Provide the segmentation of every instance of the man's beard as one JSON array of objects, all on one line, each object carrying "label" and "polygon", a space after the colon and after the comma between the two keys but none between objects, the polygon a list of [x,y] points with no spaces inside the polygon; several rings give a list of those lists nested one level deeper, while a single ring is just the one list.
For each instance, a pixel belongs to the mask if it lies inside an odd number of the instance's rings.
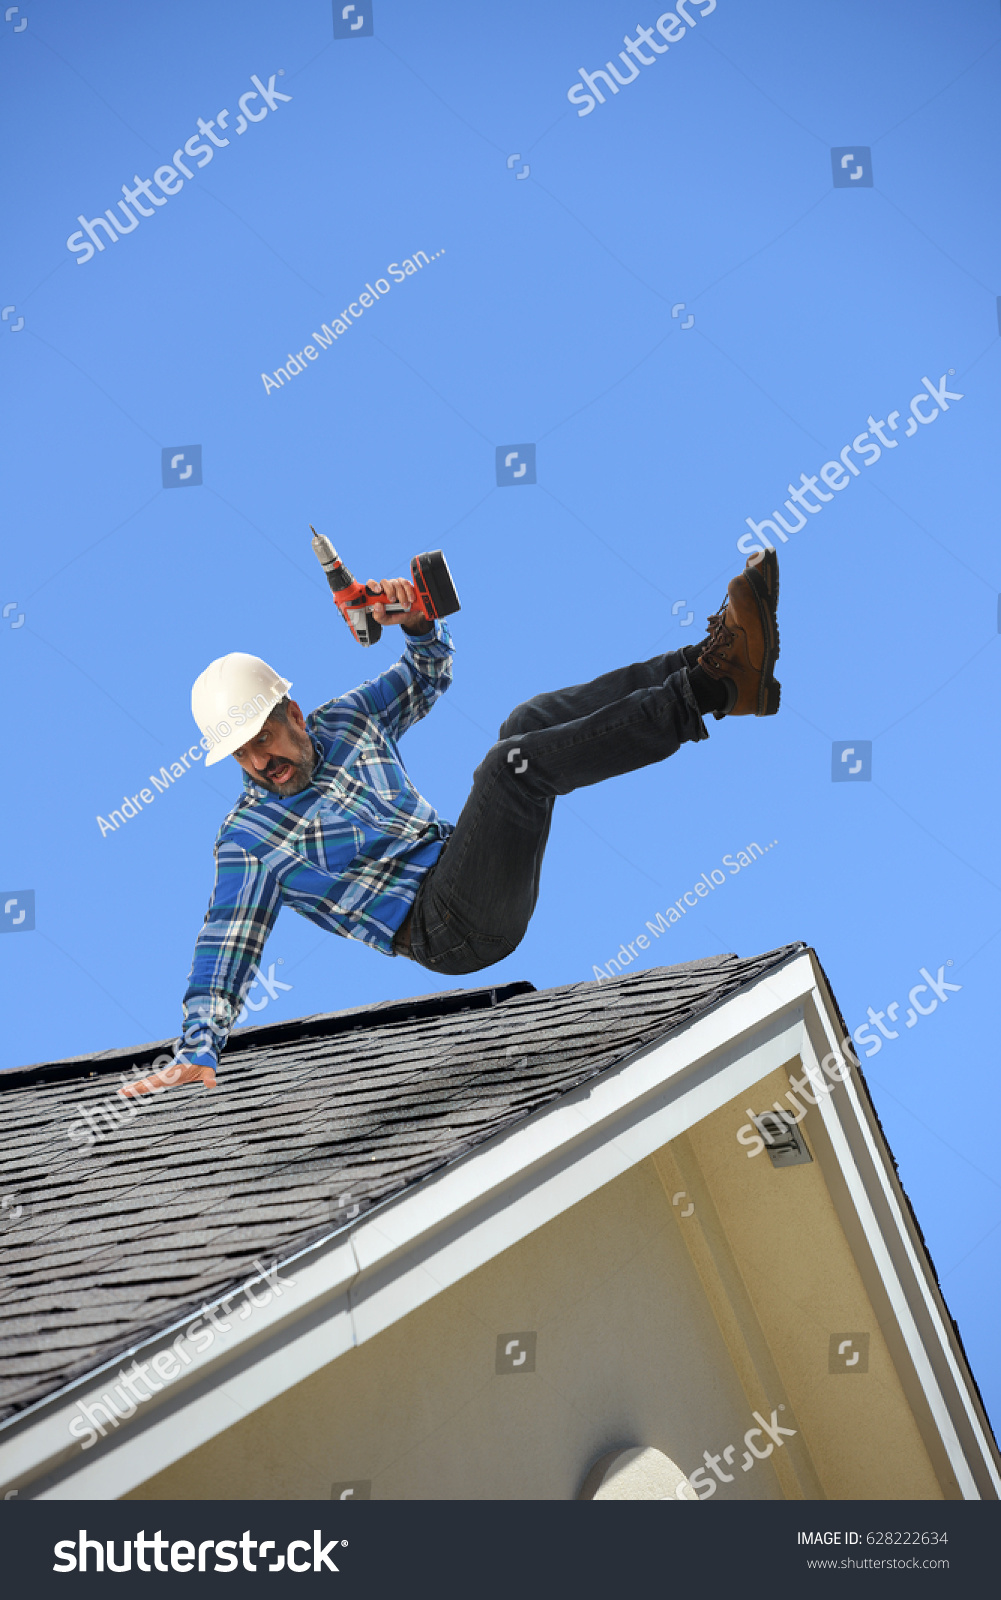
[{"label": "man's beard", "polygon": [[308,747],[308,756],[298,761],[287,761],[292,770],[287,780],[278,785],[266,774],[273,770],[281,770],[286,764],[286,758],[271,761],[264,774],[257,776],[254,781],[271,792],[283,798],[299,793],[310,785],[316,762],[316,756],[308,736],[303,736]]}]

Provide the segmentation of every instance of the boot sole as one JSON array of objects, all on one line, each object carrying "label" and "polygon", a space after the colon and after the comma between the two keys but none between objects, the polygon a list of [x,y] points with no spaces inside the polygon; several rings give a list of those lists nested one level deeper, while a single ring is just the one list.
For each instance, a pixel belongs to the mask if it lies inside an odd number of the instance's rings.
[{"label": "boot sole", "polygon": [[780,705],[781,685],[773,676],[774,667],[780,652],[779,630],[777,620],[777,608],[779,596],[779,577],[777,556],[774,550],[766,550],[759,562],[745,567],[745,574],[756,602],[765,642],[765,654],[758,691],[758,716],[776,715]]}]

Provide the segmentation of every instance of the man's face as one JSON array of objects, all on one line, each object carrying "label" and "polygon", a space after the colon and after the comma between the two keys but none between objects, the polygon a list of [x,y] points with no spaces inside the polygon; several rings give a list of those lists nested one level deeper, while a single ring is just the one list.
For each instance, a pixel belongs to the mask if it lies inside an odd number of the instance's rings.
[{"label": "man's face", "polygon": [[289,702],[289,720],[284,720],[281,715],[272,713],[258,733],[234,753],[237,761],[254,782],[283,798],[300,792],[310,784],[316,757],[300,708],[295,702]]}]

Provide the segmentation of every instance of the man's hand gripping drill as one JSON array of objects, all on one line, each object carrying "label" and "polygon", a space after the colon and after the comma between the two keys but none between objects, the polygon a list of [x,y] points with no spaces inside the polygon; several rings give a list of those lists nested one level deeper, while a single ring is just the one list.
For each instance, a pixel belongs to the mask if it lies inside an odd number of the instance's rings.
[{"label": "man's hand gripping drill", "polygon": [[325,571],[335,602],[359,643],[368,647],[381,637],[382,625],[400,623],[409,631],[426,631],[435,618],[452,614],[461,608],[443,552],[435,551],[415,556],[411,562],[412,581],[399,578],[359,583],[342,562],[329,539],[311,528],[313,549]]}]

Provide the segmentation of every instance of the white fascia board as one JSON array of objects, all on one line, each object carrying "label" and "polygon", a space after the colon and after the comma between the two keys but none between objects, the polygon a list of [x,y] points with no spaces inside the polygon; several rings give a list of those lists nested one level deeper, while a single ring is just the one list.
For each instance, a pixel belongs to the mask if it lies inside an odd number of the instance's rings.
[{"label": "white fascia board", "polygon": [[[996,1493],[1001,1497],[1001,1478],[992,1449],[975,1408],[967,1380],[959,1364],[932,1285],[927,1256],[914,1234],[912,1221],[903,1204],[898,1182],[889,1166],[855,1082],[849,1079],[843,1086],[848,1096],[817,1095],[818,1109],[895,1318],[964,1499],[981,1499],[956,1427],[952,1407],[957,1401],[976,1440]],[[932,1364],[926,1336],[918,1322],[917,1311],[925,1313],[921,1320],[935,1332],[936,1352],[948,1370],[954,1397],[951,1405]],[[829,1051],[840,1046],[819,988],[815,995],[814,1014],[824,1030]],[[803,1040],[803,1062],[814,1078],[824,1078],[808,1029]]]}]

